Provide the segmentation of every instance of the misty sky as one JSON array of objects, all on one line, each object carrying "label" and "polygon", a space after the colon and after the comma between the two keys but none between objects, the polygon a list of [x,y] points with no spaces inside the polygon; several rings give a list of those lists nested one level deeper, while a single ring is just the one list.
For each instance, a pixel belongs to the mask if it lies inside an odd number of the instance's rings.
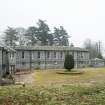
[{"label": "misty sky", "polygon": [[17,27],[22,27],[26,28],[29,26],[34,26],[38,20],[38,19],[47,20],[47,24],[49,25],[51,29],[55,26],[59,26],[62,25],[66,29],[70,36],[73,36],[70,38],[70,42],[73,42],[75,46],[82,46],[83,43],[85,39],[89,38],[95,41],[101,40],[103,43],[104,46],[105,44],[105,0],[0,0],[0,33],[2,36],[2,32],[8,27],[6,26]]}]

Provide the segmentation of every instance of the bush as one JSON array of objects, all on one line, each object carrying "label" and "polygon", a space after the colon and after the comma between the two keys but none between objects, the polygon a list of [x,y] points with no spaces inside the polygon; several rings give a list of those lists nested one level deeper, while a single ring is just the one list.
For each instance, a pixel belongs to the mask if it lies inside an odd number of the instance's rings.
[{"label": "bush", "polygon": [[40,66],[38,65],[36,65],[35,69],[38,70],[40,70]]},{"label": "bush", "polygon": [[68,70],[69,71],[71,71],[72,68],[73,70],[74,66],[74,59],[72,55],[67,54],[65,57],[64,68]]}]

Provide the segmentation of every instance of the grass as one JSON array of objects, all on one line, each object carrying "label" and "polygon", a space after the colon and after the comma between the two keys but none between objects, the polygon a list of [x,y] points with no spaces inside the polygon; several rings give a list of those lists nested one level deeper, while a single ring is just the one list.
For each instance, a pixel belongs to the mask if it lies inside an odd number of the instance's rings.
[{"label": "grass", "polygon": [[6,86],[0,87],[0,105],[105,105],[105,81],[104,83],[105,77],[105,68],[89,68],[80,70],[80,68],[79,71],[84,71],[84,74],[80,75],[64,75],[58,74],[57,75],[56,70],[50,71],[49,70],[43,71],[35,71],[35,77],[34,75],[35,81],[34,79],[33,85],[29,85],[25,87],[19,86]]},{"label": "grass", "polygon": [[63,85],[59,87],[49,86],[51,87],[30,87],[32,86],[24,87],[24,88],[20,86],[16,87],[15,86],[7,87],[8,86],[0,88],[0,105],[105,105],[105,84],[101,84],[99,85],[97,87],[97,85],[90,87],[86,87],[78,85],[72,85],[74,86],[68,85]]},{"label": "grass", "polygon": [[[105,68],[88,68],[86,69],[78,69],[78,71],[84,71],[84,73],[80,75],[69,75],[61,74],[63,75],[55,73],[59,71],[60,70],[53,70],[39,71],[35,71],[35,75],[34,77],[35,79],[33,84],[41,86],[45,85],[43,86],[48,85],[46,86],[54,84],[55,85],[70,84],[87,84],[91,85],[93,84],[100,83],[104,82],[105,78]],[[61,69],[60,71],[62,72]]]}]

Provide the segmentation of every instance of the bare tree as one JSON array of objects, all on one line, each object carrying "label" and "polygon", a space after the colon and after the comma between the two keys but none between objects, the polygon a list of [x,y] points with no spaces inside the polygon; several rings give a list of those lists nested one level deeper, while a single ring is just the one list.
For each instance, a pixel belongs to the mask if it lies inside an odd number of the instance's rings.
[{"label": "bare tree", "polygon": [[24,28],[20,27],[18,28],[16,28],[17,35],[18,39],[17,42],[19,46],[21,46],[26,45],[27,41],[28,41],[25,36],[26,30]]},{"label": "bare tree", "polygon": [[102,58],[102,53],[101,49],[102,51],[100,41],[98,42],[94,42],[89,39],[86,39],[83,46],[85,46],[83,47],[89,50],[90,58],[90,59],[94,58],[98,57],[96,58],[101,58],[102,60],[103,56]]}]

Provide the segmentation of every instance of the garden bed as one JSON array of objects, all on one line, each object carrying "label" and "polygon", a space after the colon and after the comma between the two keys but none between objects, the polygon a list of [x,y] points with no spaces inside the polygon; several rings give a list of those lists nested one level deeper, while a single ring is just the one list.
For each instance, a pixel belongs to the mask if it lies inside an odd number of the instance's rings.
[{"label": "garden bed", "polygon": [[59,74],[63,74],[72,75],[77,75],[85,73],[82,71],[58,71],[55,73]]}]

